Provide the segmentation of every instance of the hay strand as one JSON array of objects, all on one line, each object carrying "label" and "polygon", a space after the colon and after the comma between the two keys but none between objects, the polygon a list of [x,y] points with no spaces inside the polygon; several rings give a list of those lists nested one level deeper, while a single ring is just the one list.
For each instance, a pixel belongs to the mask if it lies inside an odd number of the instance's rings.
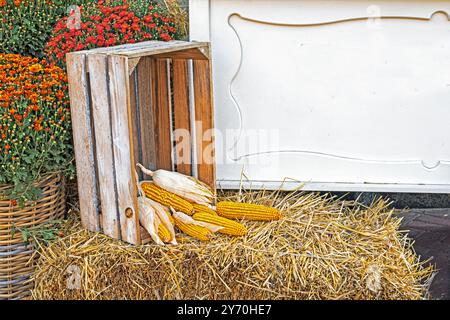
[{"label": "hay strand", "polygon": [[[288,193],[276,191],[242,191],[238,193],[227,192],[221,195],[222,200],[240,201],[274,206],[282,211],[284,218],[278,221],[266,222],[243,221],[248,230],[248,235],[238,238],[217,236],[209,243],[203,243],[178,233],[179,246],[165,246],[149,245],[136,247],[111,239],[104,235],[91,233],[81,229],[78,218],[72,215],[64,227],[67,236],[47,247],[43,247],[35,276],[36,286],[33,292],[33,299],[422,299],[427,297],[427,288],[434,271],[433,266],[426,266],[414,252],[411,242],[404,232],[399,231],[400,222],[386,200],[378,199],[369,207],[329,196],[297,191]],[[79,271],[79,286],[68,288],[68,281],[73,280],[74,274],[68,272],[68,267]]]}]

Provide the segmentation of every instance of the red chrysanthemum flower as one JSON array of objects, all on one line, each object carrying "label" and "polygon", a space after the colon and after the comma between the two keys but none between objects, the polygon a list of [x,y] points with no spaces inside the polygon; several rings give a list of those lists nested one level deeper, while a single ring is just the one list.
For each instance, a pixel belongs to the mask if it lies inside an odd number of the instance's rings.
[{"label": "red chrysanthemum flower", "polygon": [[177,31],[174,22],[164,11],[160,5],[156,3],[152,3],[146,8],[132,9],[132,6],[128,5],[128,0],[122,0],[122,4],[117,5],[117,0],[114,5],[104,1],[99,1],[96,6],[91,6],[81,9],[81,21],[78,21],[72,17],[68,20],[67,16],[59,21],[54,29],[52,37],[48,42],[45,50],[49,60],[61,66],[65,65],[65,55],[69,52],[90,49],[97,47],[112,46],[121,44],[132,43],[150,40],[158,40],[169,41],[173,39]]}]

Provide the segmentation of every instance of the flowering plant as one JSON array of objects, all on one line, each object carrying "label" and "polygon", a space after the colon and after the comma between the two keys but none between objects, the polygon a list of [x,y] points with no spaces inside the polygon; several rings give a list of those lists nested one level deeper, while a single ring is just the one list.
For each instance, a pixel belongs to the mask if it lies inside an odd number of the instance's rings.
[{"label": "flowering plant", "polygon": [[42,58],[44,55],[44,48],[56,23],[61,17],[65,15],[70,6],[94,2],[94,0],[0,0],[0,47],[2,52],[7,53],[14,53]]},{"label": "flowering plant", "polygon": [[28,200],[36,200],[40,195],[40,191],[33,186],[33,182],[37,180],[43,175],[55,172],[73,173],[69,102],[67,92],[67,80],[65,72],[59,67],[51,65],[44,60],[13,54],[6,54],[0,53],[0,184],[12,184],[5,196],[22,205]]},{"label": "flowering plant", "polygon": [[154,2],[146,0],[137,0],[131,1],[122,0],[100,1],[94,6],[80,6],[80,22],[75,18],[76,12],[72,12],[57,23],[55,27],[51,38],[46,46],[45,51],[49,60],[64,67],[66,53],[100,47],[107,47],[122,44],[139,42],[149,40],[160,40],[167,41],[171,40],[176,36],[177,30],[173,21],[165,12],[164,8]]}]

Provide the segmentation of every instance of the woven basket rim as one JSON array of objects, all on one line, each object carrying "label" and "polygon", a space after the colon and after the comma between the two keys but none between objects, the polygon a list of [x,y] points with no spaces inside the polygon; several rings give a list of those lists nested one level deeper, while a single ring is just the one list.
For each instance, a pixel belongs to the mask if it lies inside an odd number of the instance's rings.
[{"label": "woven basket rim", "polygon": [[[57,173],[53,173],[47,174],[37,181],[33,182],[33,186],[44,189],[52,186],[55,182],[59,181],[59,182],[63,181],[63,175],[59,172]],[[10,206],[11,199],[6,196],[5,192],[11,188],[12,188],[12,184],[0,184],[0,210],[1,212],[1,207]],[[40,198],[36,200],[28,201],[25,205],[25,207],[29,205],[34,203],[39,202]]]},{"label": "woven basket rim", "polygon": [[[47,173],[41,176],[40,179],[36,180],[33,182],[33,186],[39,187],[47,184],[49,180],[53,180],[52,179],[61,177],[62,173],[63,172],[54,172],[52,173]],[[1,202],[2,193],[12,188],[12,184],[0,184],[0,200]]]}]

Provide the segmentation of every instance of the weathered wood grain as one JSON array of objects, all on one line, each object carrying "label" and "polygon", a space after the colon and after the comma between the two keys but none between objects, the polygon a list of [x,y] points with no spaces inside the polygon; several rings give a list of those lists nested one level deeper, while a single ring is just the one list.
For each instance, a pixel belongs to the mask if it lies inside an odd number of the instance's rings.
[{"label": "weathered wood grain", "polygon": [[88,55],[89,67],[89,74],[90,84],[96,84],[91,86],[92,112],[95,121],[93,121],[94,127],[96,160],[98,177],[100,201],[102,214],[102,229],[105,234],[114,238],[120,239],[119,220],[117,205],[117,195],[115,185],[115,169],[113,155],[111,134],[110,111],[108,92],[107,71],[107,60],[105,55]]},{"label": "weathered wood grain", "polygon": [[67,71],[69,83],[70,103],[76,163],[78,178],[78,189],[80,201],[80,209],[81,221],[84,228],[96,232],[100,230],[99,217],[99,205],[98,201],[93,136],[91,122],[91,113],[89,103],[89,85],[86,73],[86,56],[83,54],[67,54]]},{"label": "weathered wood grain", "polygon": [[162,54],[184,50],[199,48],[207,48],[209,44],[206,42],[188,42],[175,40],[167,42],[161,41],[152,40],[152,41],[141,42],[133,44],[127,44],[111,47],[105,47],[81,51],[77,52],[80,53],[110,54],[121,55],[128,57],[129,59]]},{"label": "weathered wood grain", "polygon": [[[114,54],[120,52],[132,50],[136,50],[141,49],[147,47],[158,47],[165,43],[164,41],[152,40],[150,41],[140,42],[132,44],[125,44],[109,47],[103,47],[86,50],[82,51],[78,51],[78,53],[81,53],[86,54],[84,53],[93,54]],[[179,42],[177,41],[172,41],[175,42]]]},{"label": "weathered wood grain", "polygon": [[192,174],[192,167],[191,149],[192,149],[189,101],[189,88],[188,65],[188,60],[173,59],[172,63],[173,73],[172,77],[173,97],[174,130],[175,147],[174,154],[174,158],[178,172],[188,175]]},{"label": "weathered wood grain", "polygon": [[108,58],[108,67],[111,107],[111,117],[113,148],[116,171],[116,181],[118,197],[118,205],[122,238],[123,240],[133,244],[140,244],[140,236],[139,221],[137,201],[137,193],[134,174],[135,170],[134,166],[133,143],[130,130],[131,126],[130,91],[128,64],[128,59],[124,57],[110,55]]},{"label": "weathered wood grain", "polygon": [[171,129],[172,126],[169,99],[168,77],[167,68],[167,59],[153,59],[152,64],[152,87],[153,105],[155,116],[155,147],[157,156],[156,163],[157,169],[172,170],[172,152]]},{"label": "weathered wood grain", "polygon": [[207,47],[208,43],[196,42],[170,41],[171,42],[156,42],[149,44],[151,45],[143,46],[129,45],[129,47],[122,48],[113,52],[116,54],[124,55],[130,58],[135,58],[145,56],[150,56],[178,51],[203,47]]},{"label": "weathered wood grain", "polygon": [[140,124],[139,117],[140,119],[139,104],[139,99],[137,90],[138,86],[137,80],[137,72],[136,70],[129,76],[130,92],[130,103],[131,125],[131,135],[130,139],[132,139],[133,143],[133,150],[132,150],[135,161],[141,163],[142,161],[142,154],[140,136]]},{"label": "weathered wood grain", "polygon": [[195,107],[196,131],[196,145],[198,178],[215,189],[215,182],[216,178],[215,167],[214,135],[213,133],[214,125],[213,100],[211,77],[211,70],[210,61],[194,60],[193,63],[194,85]]},{"label": "weathered wood grain", "polygon": [[157,165],[156,160],[157,156],[155,142],[155,114],[154,107],[152,103],[152,59],[149,57],[143,57],[137,67],[137,78],[139,109],[140,135],[140,145],[142,156],[141,160],[143,165],[151,170],[155,170]]},{"label": "weathered wood grain", "polygon": [[161,58],[182,59],[190,59],[203,60],[207,60],[209,59],[207,47],[202,47],[200,48],[196,48],[177,51],[160,54],[155,55],[152,57],[157,58]]}]

